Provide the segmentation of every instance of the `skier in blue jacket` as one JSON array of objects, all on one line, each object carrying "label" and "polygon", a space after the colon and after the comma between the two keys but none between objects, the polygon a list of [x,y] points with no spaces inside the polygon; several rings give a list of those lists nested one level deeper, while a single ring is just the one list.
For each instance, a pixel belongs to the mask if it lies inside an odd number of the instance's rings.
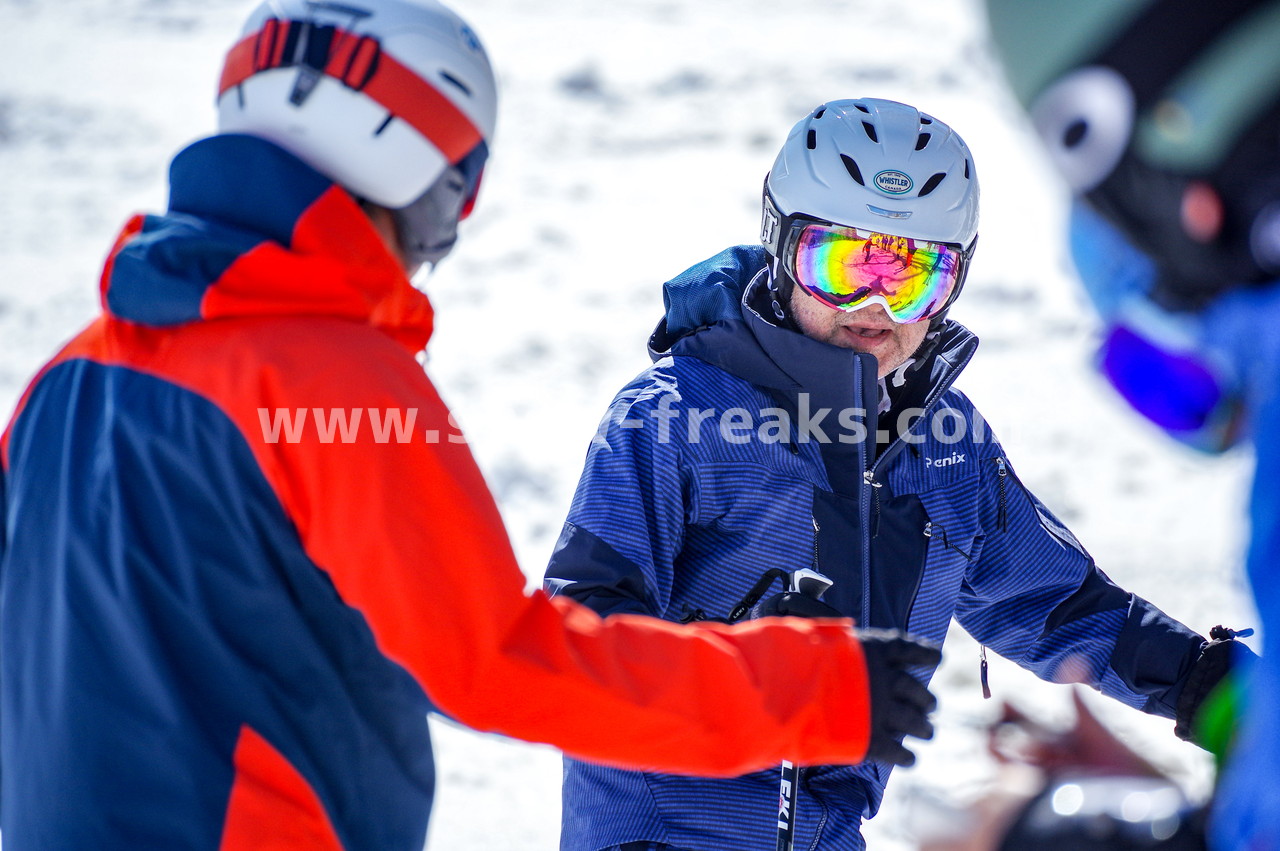
[{"label": "skier in blue jacket", "polygon": [[[547,587],[606,614],[640,613],[676,621],[727,620],[784,613],[854,617],[860,625],[900,630],[941,643],[953,617],[982,644],[1050,681],[1086,683],[1142,711],[1175,719],[1184,739],[1203,692],[1200,681],[1220,678],[1232,637],[1211,642],[1111,582],[1067,528],[1020,483],[1009,460],[974,407],[953,384],[978,347],[975,336],[945,315],[962,288],[977,236],[979,182],[968,147],[949,126],[902,103],[864,98],[824,103],[793,127],[765,182],[762,245],[731,248],[665,285],[666,314],[649,343],[654,363],[617,394],[589,450],[583,475],[547,573]],[[621,770],[566,760],[561,848],[570,851],[681,849],[721,851],[775,847],[779,798],[777,770],[718,780]],[[876,812],[893,764],[911,764],[905,751],[852,766],[804,767],[796,797],[794,848],[863,849],[860,824]],[[820,601],[766,587],[775,574],[814,568],[834,583]]]},{"label": "skier in blue jacket", "polygon": [[1144,0],[1091,4],[986,0],[992,37],[1013,89],[1074,196],[1070,221],[1070,246],[1080,278],[1103,322],[1099,370],[1134,409],[1180,442],[1216,453],[1241,443],[1252,445],[1257,457],[1249,509],[1250,531],[1246,569],[1262,628],[1262,660],[1211,697],[1221,719],[1214,749],[1226,758],[1209,821],[1211,847],[1225,851],[1280,848],[1280,584],[1280,443],[1267,436],[1280,414],[1280,101],[1280,8],[1264,0],[1198,3],[1181,0]]}]

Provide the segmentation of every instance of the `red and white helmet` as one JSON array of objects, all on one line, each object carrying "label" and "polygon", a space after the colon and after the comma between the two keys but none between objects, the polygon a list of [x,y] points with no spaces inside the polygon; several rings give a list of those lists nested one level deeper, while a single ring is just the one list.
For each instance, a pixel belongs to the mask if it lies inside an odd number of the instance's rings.
[{"label": "red and white helmet", "polygon": [[359,197],[391,209],[403,209],[421,198],[452,166],[465,181],[465,200],[473,200],[496,120],[496,83],[486,52],[472,29],[458,15],[434,0],[265,0],[250,14],[240,40],[228,54],[218,89],[219,132],[253,134],[278,144]]}]

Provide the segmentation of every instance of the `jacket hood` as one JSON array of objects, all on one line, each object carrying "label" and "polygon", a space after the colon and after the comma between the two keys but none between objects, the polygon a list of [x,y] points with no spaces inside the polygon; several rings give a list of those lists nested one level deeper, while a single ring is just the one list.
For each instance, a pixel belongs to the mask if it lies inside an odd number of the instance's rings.
[{"label": "jacket hood", "polygon": [[751,329],[749,314],[744,311],[744,295],[752,280],[763,272],[767,258],[763,248],[752,246],[735,246],[684,272],[664,285],[663,294],[666,313],[649,341],[650,355],[655,360],[670,354],[692,356],[757,385],[774,390],[799,390],[803,384],[788,374],[760,345]]},{"label": "jacket hood", "polygon": [[432,309],[426,296],[415,289],[351,194],[273,143],[247,135],[221,135],[199,141],[177,154],[170,167],[170,208],[164,216],[137,215],[125,226],[107,262],[100,285],[104,312],[123,321],[157,327],[236,317],[283,315],[331,316],[366,322],[382,329],[416,352],[427,344],[432,329]]}]

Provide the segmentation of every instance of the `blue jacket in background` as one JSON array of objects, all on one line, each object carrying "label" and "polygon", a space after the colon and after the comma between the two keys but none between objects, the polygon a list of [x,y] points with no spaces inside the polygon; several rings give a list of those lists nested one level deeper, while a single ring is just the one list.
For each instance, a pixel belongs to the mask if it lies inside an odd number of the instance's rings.
[{"label": "blue jacket in background", "polygon": [[[585,469],[547,573],[547,586],[607,614],[630,611],[673,620],[726,617],[766,570],[814,567],[835,581],[823,599],[864,626],[897,628],[942,643],[953,616],[979,642],[1049,681],[1084,682],[1142,711],[1172,718],[1182,683],[1204,639],[1108,580],[1069,531],[1017,479],[1010,462],[974,407],[952,384],[977,349],[977,338],[955,322],[945,322],[930,353],[902,386],[888,388],[893,410],[878,418],[880,390],[874,357],[816,341],[767,320],[763,248],[744,246],[727,250],[665,285],[667,313],[650,343],[654,363],[617,394],[588,452]],[[562,850],[591,851],[626,842],[649,841],[705,851],[771,847],[776,833],[777,771],[766,771],[726,780],[616,770],[568,759],[565,767]],[[805,768],[797,801],[797,849],[862,849],[860,823],[878,809],[891,767],[866,764]],[[924,411],[903,435],[892,428],[904,408]],[[874,436],[880,428],[889,432],[878,451]]]},{"label": "blue jacket in background", "polygon": [[1280,442],[1270,436],[1280,418],[1280,284],[1238,289],[1214,303],[1205,317],[1206,343],[1227,361],[1236,374],[1244,393],[1244,408],[1248,413],[1247,434],[1257,456],[1249,507],[1250,533],[1246,570],[1262,630],[1262,657],[1250,670],[1246,707],[1225,772],[1214,798],[1210,845],[1215,849],[1274,848],[1280,841],[1280,796],[1277,792],[1277,769],[1280,765],[1280,731],[1276,730],[1280,712]]}]

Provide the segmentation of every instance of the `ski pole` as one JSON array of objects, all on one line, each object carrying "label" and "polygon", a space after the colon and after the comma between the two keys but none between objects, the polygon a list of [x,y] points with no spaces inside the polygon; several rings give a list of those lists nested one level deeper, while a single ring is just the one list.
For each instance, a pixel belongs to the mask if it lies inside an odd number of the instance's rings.
[{"label": "ski pole", "polygon": [[[795,808],[799,777],[799,766],[785,759],[781,764],[780,786],[778,804],[778,831],[776,851],[793,851],[795,836]],[[791,572],[788,591],[802,594],[816,600],[832,586],[833,582],[826,576],[812,569],[806,568]]]}]

